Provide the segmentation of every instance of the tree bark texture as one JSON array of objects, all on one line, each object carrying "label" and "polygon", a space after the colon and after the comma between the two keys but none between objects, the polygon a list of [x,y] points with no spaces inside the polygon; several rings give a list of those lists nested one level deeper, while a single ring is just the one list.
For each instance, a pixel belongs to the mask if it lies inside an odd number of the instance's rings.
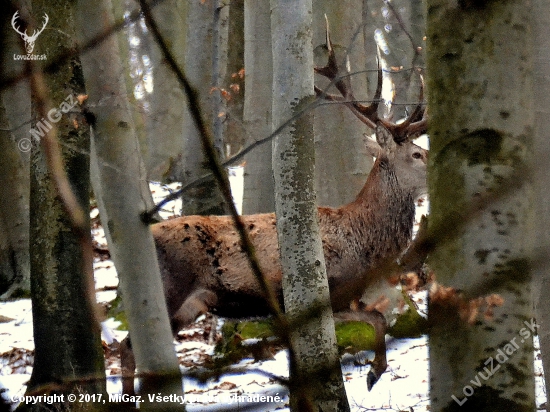
[{"label": "tree bark texture", "polygon": [[468,410],[483,411],[533,411],[534,405],[533,350],[532,337],[535,331],[531,300],[533,229],[533,193],[530,173],[533,138],[533,122],[531,13],[529,4],[521,1],[487,2],[429,0],[427,4],[428,78],[430,121],[429,133],[431,138],[429,163],[430,229],[436,248],[430,256],[430,263],[442,287],[430,293],[429,316],[433,324],[430,334],[430,391],[432,411]]},{"label": "tree bark texture", "polygon": [[[97,198],[103,226],[108,228],[112,242],[109,246],[118,274],[125,309],[129,324],[133,348],[138,370],[148,375],[142,379],[141,393],[171,393],[182,394],[181,381],[178,364],[173,345],[172,337],[156,255],[155,245],[149,227],[141,221],[140,216],[147,208],[149,193],[145,193],[146,177],[128,103],[116,38],[111,37],[82,56],[83,69],[89,98],[88,103],[94,110],[92,149],[99,175],[94,181],[100,183],[93,188]],[[81,30],[81,41],[85,42],[113,24],[110,0],[103,0],[91,8],[87,2],[78,2],[79,26]],[[146,410],[155,409],[158,405],[146,402],[139,405]]]},{"label": "tree bark texture", "polygon": [[[338,207],[353,200],[364,184],[373,163],[372,158],[367,154],[363,139],[363,134],[372,132],[344,105],[327,102],[315,110],[314,126],[316,159],[315,185],[318,204],[324,206]],[[362,25],[368,23],[363,21],[362,7],[363,0],[326,1],[316,0],[313,14],[313,41],[316,66],[324,66],[327,62],[325,14],[330,26],[331,37],[339,64],[344,68],[346,59],[349,59],[351,73],[355,73],[350,78],[355,96],[360,99],[368,100],[372,98],[367,91],[367,69],[376,69],[376,67],[367,67],[367,61],[372,61],[377,56],[367,56],[365,52]],[[316,85],[324,90],[330,82],[322,76],[316,76]],[[339,94],[333,85],[327,92]],[[372,37],[368,41],[374,41]]]},{"label": "tree bark texture", "polygon": [[[221,122],[225,113],[220,87],[226,65],[227,39],[227,23],[228,7],[221,7],[218,0],[204,2],[198,1],[189,2],[188,6],[186,44],[184,70],[189,81],[199,94],[200,108],[206,121],[212,131],[215,140],[223,138],[223,126]],[[184,133],[180,181],[185,184],[210,172],[202,150],[200,136],[188,109],[184,111]],[[184,194],[182,201],[182,213],[187,215],[200,214],[225,214],[225,207],[221,193],[212,180],[203,184]],[[223,157],[223,144],[219,141],[215,141],[219,154]]]},{"label": "tree bark texture", "polygon": [[[272,65],[271,32],[265,29],[271,27],[269,0],[245,0],[245,96],[243,117],[246,133],[246,143],[250,144],[271,134],[272,126],[271,114],[272,104]],[[271,154],[272,156],[271,144],[265,143],[246,156],[244,175],[243,202],[243,214],[274,212],[275,208],[274,186]]]},{"label": "tree bark texture", "polygon": [[[539,335],[539,339],[545,379],[546,394],[550,394],[550,303],[546,295],[550,288],[550,263],[548,259],[550,252],[550,190],[550,178],[546,167],[547,161],[550,157],[550,148],[548,131],[550,127],[550,40],[547,29],[550,25],[550,2],[546,0],[538,0],[533,2],[532,14],[533,18],[533,38],[537,40],[534,44],[534,85],[534,99],[537,103],[534,108],[535,121],[534,160],[533,179],[535,190],[535,214],[537,218],[537,224],[535,228],[536,244],[534,270],[534,280],[533,295]],[[550,412],[550,402],[546,401],[546,410]]]},{"label": "tree bark texture", "polygon": [[[275,138],[273,145],[273,158],[277,228],[283,274],[283,293],[285,310],[291,321],[296,323],[290,335],[292,356],[290,368],[291,380],[291,410],[306,410],[306,403],[310,403],[314,410],[348,411],[349,407],[343,383],[337,350],[324,257],[319,232],[314,185],[314,161],[313,120],[311,112],[300,113],[313,100],[312,14],[311,0],[292,1],[288,0],[271,0],[271,19],[273,58],[273,127],[298,114],[295,121]],[[317,309],[316,315],[303,316]]]},{"label": "tree bark texture", "polygon": [[[85,393],[105,393],[105,372],[99,325],[89,302],[95,302],[95,296],[87,296],[91,262],[85,262],[80,235],[73,229],[65,207],[59,197],[52,170],[48,169],[45,149],[40,143],[45,131],[51,129],[51,124],[55,123],[58,132],[57,139],[61,147],[63,166],[89,228],[89,156],[89,128],[69,111],[76,105],[76,97],[85,93],[80,62],[76,57],[44,78],[49,98],[54,107],[49,108],[47,119],[38,111],[33,109],[32,136],[30,200],[30,244],[31,290],[35,352],[33,370],[27,391],[62,383],[60,392],[66,394],[81,391]],[[57,54],[73,50],[75,34],[73,14],[67,2],[52,4],[35,0],[32,13],[36,16],[49,15],[49,27],[55,29],[44,32],[35,48],[35,53],[44,54],[54,59]],[[42,410],[53,407],[44,403],[31,406],[31,410]],[[62,410],[71,409],[69,405],[54,405]],[[34,104],[42,97],[33,96]],[[102,407],[89,404],[90,408]]]}]

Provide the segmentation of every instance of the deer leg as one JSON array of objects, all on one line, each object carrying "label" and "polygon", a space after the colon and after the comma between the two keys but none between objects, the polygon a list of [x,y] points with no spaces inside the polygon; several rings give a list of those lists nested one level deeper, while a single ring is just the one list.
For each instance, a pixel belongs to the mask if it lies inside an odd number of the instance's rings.
[{"label": "deer leg", "polygon": [[122,387],[122,393],[131,396],[135,396],[134,381],[134,376],[136,365],[129,334],[121,342],[119,348],[121,359]]},{"label": "deer leg", "polygon": [[350,321],[360,321],[372,325],[375,331],[375,345],[374,349],[375,355],[374,359],[371,363],[372,367],[367,376],[367,387],[369,392],[385,371],[387,367],[385,336],[387,329],[387,323],[385,318],[381,313],[376,310],[349,310],[347,311],[339,312],[334,314],[335,318]]},{"label": "deer leg", "polygon": [[[206,289],[198,289],[189,295],[177,310],[169,313],[170,317],[172,330],[175,337],[181,329],[194,321],[199,316],[207,312],[217,304],[217,297],[215,293]],[[170,305],[168,305],[169,311],[170,311]]]},{"label": "deer leg", "polygon": [[372,311],[364,312],[367,316],[368,320],[364,320],[374,327],[376,336],[375,341],[375,356],[372,363],[372,367],[367,376],[367,387],[369,392],[385,371],[387,367],[386,349],[385,336],[387,328],[387,323],[385,318],[379,311],[374,310]]}]

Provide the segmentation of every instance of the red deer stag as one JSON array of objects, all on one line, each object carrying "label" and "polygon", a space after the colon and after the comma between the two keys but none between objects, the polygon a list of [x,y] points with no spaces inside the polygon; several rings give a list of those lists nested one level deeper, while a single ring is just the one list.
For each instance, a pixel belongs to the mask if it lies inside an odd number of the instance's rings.
[{"label": "red deer stag", "polygon": [[[397,257],[405,250],[411,240],[415,210],[414,200],[426,190],[427,151],[409,141],[426,130],[421,103],[403,123],[397,124],[378,117],[378,108],[381,92],[382,74],[379,70],[378,84],[373,103],[368,106],[358,103],[352,93],[348,76],[339,77],[337,63],[327,30],[328,65],[314,70],[332,80],[342,96],[329,95],[316,88],[316,93],[325,99],[340,102],[350,108],[357,117],[376,132],[376,141],[367,138],[367,150],[376,160],[364,186],[354,201],[339,208],[318,207],[318,213],[333,310],[338,318],[365,321],[373,324],[379,336],[372,368],[367,381],[369,390],[387,368],[384,341],[385,321],[381,313],[357,312],[350,311],[350,302],[360,299],[379,265]],[[259,284],[252,272],[231,218],[227,216],[186,216],[155,224],[152,228],[169,313],[174,333],[191,323],[201,314],[209,311],[223,317],[236,318],[248,318],[269,315],[269,309]],[[282,305],[281,269],[274,213],[242,216],[254,246],[263,273]],[[129,340],[125,339],[121,344],[121,350],[124,392],[133,394],[133,376],[135,364]]]}]

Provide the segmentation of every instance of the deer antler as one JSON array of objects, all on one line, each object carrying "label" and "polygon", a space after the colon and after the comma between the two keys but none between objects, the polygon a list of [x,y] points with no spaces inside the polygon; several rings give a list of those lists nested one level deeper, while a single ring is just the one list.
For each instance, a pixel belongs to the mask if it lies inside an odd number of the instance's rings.
[{"label": "deer antler", "polygon": [[382,71],[379,65],[378,70],[377,86],[372,103],[368,106],[362,104],[354,97],[351,85],[349,73],[349,60],[348,62],[345,75],[339,75],[340,69],[339,69],[332,43],[330,39],[328,19],[325,14],[326,24],[326,44],[328,51],[328,61],[326,66],[314,68],[315,72],[324,76],[332,82],[341,94],[343,96],[339,96],[327,93],[315,86],[315,91],[318,96],[327,100],[340,102],[344,104],[364,123],[370,128],[375,129],[377,125],[381,124],[390,132],[396,143],[401,143],[419,135],[425,132],[427,127],[427,119],[422,105],[424,83],[421,75],[421,85],[418,104],[413,111],[404,122],[398,124],[379,117],[378,112],[378,107],[381,100],[382,82]]},{"label": "deer antler", "polygon": [[49,21],[49,17],[45,12],[44,17],[44,22],[42,28],[37,31],[34,31],[32,36],[30,36],[30,40],[31,38],[34,42],[38,36],[44,30],[46,26]]}]

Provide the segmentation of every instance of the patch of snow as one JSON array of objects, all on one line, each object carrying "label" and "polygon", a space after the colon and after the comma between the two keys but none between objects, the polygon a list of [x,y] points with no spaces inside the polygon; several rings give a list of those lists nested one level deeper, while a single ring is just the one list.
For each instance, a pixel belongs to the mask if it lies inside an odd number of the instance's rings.
[{"label": "patch of snow", "polygon": [[[429,412],[429,368],[427,338],[424,336],[418,339],[388,340],[387,345],[388,368],[371,391],[367,391],[366,377],[370,367],[359,367],[344,361],[342,368],[346,389],[352,411],[364,411],[413,410],[417,412]],[[255,411],[289,411],[287,390],[274,377],[288,378],[288,366],[287,351],[283,350],[274,355],[274,359],[258,362],[246,358],[233,368],[243,368],[248,372],[239,374],[226,374],[217,381],[211,380],[204,384],[189,376],[185,376],[183,381],[188,411],[206,411],[235,410],[237,406],[248,407],[254,405],[247,400],[257,400],[258,395],[268,395],[281,401],[271,404],[259,402]],[[18,350],[30,352],[34,349],[31,304],[29,299],[10,302],[0,302],[0,315],[14,320],[0,324],[0,362],[6,360],[6,354]],[[31,366],[24,366],[24,373],[13,373],[12,367],[6,363],[1,363],[0,388],[8,390],[2,396],[6,399],[23,395],[32,370]],[[118,283],[116,272],[111,260],[97,260],[94,264],[96,288],[115,287]],[[213,346],[198,341],[186,340],[175,345],[179,355],[193,361],[204,355],[213,353]],[[535,335],[535,370],[537,406],[546,402],[546,396],[538,340]],[[120,323],[109,318],[102,325],[102,337],[108,344],[116,340],[120,342],[128,332],[116,330]],[[107,371],[107,392],[113,394],[122,392],[120,375],[112,375],[116,369],[111,365],[112,369]],[[151,185],[156,201],[165,196],[168,190],[177,190],[177,185],[166,186]],[[229,173],[232,186],[242,186],[242,168],[232,168]],[[162,210],[164,216],[178,214],[182,204],[177,199]],[[116,296],[116,291],[98,292],[98,301],[108,302]],[[421,312],[425,312],[425,294],[417,294],[415,298]],[[190,339],[199,332],[195,326],[179,334]],[[95,239],[100,243],[106,243],[100,227],[93,230]],[[417,207],[417,214],[427,214],[428,201],[422,203],[423,210]],[[189,373],[190,369],[182,366],[183,373]],[[237,199],[240,195],[237,189],[234,194]]]},{"label": "patch of snow", "polygon": [[23,299],[21,300],[4,302],[0,302],[0,315],[13,319],[9,322],[0,323],[0,354],[5,353],[15,348],[19,348],[27,350],[34,350],[32,315],[30,299]]}]

